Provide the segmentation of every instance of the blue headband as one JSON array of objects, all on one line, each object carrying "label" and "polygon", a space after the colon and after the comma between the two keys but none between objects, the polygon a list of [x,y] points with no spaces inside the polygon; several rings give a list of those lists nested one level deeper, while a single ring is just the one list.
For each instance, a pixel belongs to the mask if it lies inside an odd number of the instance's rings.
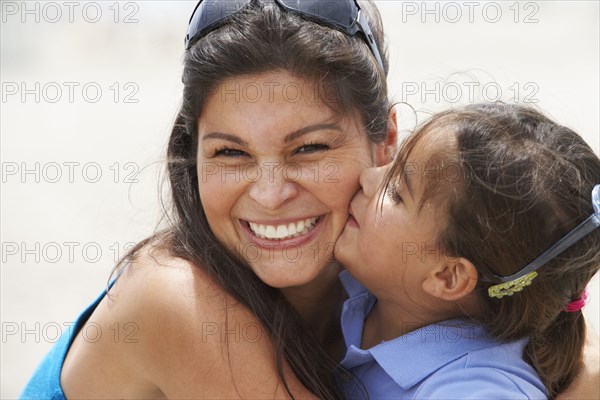
[{"label": "blue headband", "polygon": [[587,219],[573,229],[525,267],[516,273],[509,276],[495,276],[501,283],[492,286],[488,288],[488,293],[490,297],[494,297],[501,298],[506,295],[511,295],[522,290],[526,286],[530,285],[533,279],[539,274],[535,271],[544,265],[581,239],[600,226],[600,183],[592,189],[592,203],[594,211]]}]

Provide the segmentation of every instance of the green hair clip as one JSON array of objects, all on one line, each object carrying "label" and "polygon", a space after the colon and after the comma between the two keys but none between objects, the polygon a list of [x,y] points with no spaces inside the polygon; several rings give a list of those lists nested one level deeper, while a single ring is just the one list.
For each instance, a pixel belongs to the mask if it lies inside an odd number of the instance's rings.
[{"label": "green hair clip", "polygon": [[505,296],[512,296],[514,293],[522,291],[524,287],[529,286],[532,282],[535,277],[537,277],[538,273],[534,271],[524,276],[508,282],[504,282],[499,284],[494,285],[488,288],[488,295],[491,297],[501,298]]},{"label": "green hair clip", "polygon": [[509,276],[493,276],[501,282],[488,288],[488,296],[500,298],[506,296],[511,296],[516,293],[522,291],[524,287],[529,286],[537,275],[536,270],[557,256],[575,243],[594,230],[600,227],[600,183],[592,189],[592,198],[593,214],[555,243],[548,249],[525,267],[516,273]]}]

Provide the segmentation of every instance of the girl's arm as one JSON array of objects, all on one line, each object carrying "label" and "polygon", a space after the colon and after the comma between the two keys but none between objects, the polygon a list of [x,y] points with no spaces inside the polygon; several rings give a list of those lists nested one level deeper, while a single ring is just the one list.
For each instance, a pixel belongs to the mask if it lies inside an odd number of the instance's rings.
[{"label": "girl's arm", "polygon": [[481,367],[460,368],[440,373],[435,373],[424,381],[411,397],[415,399],[457,399],[468,400],[497,399],[546,400],[547,396],[541,382],[537,382],[533,376],[521,376],[495,368]]}]

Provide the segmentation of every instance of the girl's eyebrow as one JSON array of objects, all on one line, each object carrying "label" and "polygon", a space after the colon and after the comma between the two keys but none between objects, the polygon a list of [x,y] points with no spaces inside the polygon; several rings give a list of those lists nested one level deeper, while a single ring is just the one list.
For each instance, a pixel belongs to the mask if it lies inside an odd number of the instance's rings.
[{"label": "girl's eyebrow", "polygon": [[414,197],[412,191],[412,185],[408,177],[407,170],[408,169],[404,168],[402,170],[402,181],[404,182],[408,192],[412,200],[414,201]]}]

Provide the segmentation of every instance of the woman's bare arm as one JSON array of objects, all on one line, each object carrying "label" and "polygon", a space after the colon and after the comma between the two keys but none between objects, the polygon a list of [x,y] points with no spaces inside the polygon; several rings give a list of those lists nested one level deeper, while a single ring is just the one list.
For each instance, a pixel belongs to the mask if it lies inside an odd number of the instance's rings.
[{"label": "woman's bare arm", "polygon": [[[101,340],[94,343],[83,341],[75,343],[65,363],[62,379],[66,395],[74,398],[109,397],[221,399],[242,398],[271,399],[289,399],[277,372],[273,348],[270,338],[250,311],[236,302],[197,268],[184,260],[159,255],[155,259],[144,254],[125,270],[111,290],[110,300],[104,299],[90,319],[106,333]],[[288,369],[284,374],[296,398],[315,398]],[[135,334],[126,341],[122,338],[116,342],[112,334],[115,328],[124,326],[135,327]]]}]

